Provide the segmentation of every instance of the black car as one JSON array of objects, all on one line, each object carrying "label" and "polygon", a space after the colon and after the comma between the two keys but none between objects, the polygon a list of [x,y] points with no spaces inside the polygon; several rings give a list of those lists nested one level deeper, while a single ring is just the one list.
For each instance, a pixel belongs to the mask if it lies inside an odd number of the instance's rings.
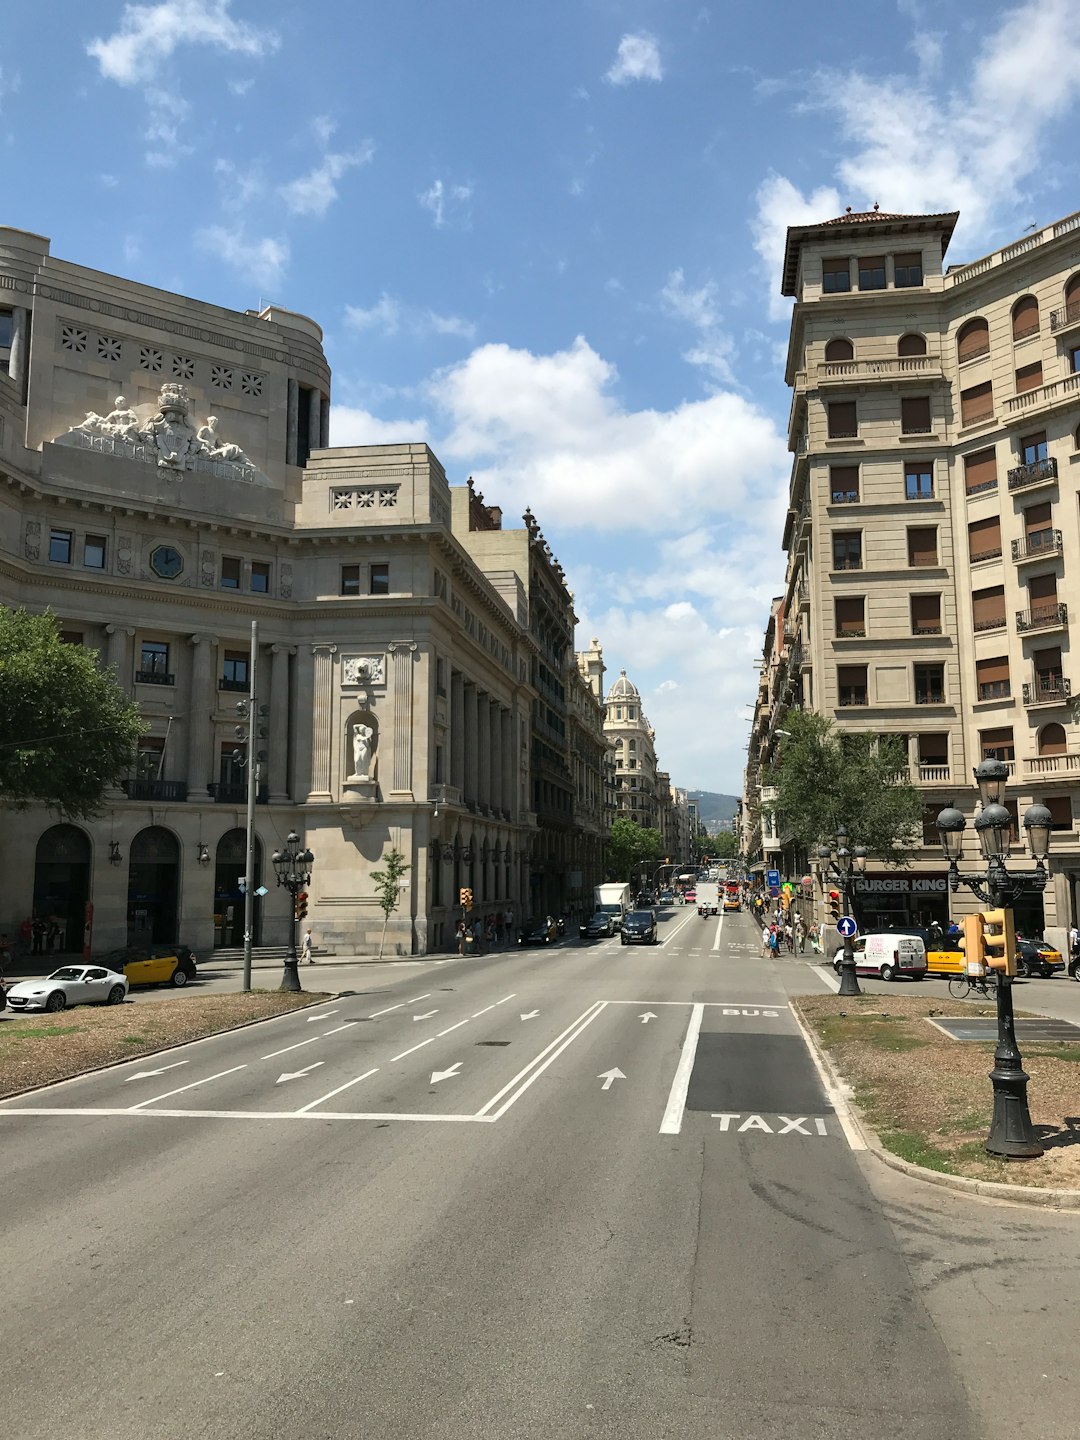
[{"label": "black car", "polygon": [[636,898],[636,905],[638,908],[649,909],[653,908],[657,903],[657,897],[652,891],[641,891]]},{"label": "black car", "polygon": [[587,922],[579,927],[579,934],[581,938],[586,939],[611,937],[614,933],[614,927],[611,914],[603,912],[595,912]]},{"label": "black car", "polygon": [[519,933],[517,942],[519,946],[549,945],[557,934],[557,927],[553,920],[545,919],[538,922],[529,922]]},{"label": "black car", "polygon": [[621,933],[621,943],[624,945],[632,943],[645,944],[656,944],[658,939],[656,915],[651,909],[635,909],[624,916]]}]

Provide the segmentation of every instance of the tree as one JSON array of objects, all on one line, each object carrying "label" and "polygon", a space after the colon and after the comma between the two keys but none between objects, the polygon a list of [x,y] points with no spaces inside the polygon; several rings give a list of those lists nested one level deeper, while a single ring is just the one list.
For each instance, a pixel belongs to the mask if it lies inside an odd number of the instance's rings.
[{"label": "tree", "polygon": [[95,651],[61,641],[56,617],[0,607],[0,799],[19,810],[40,803],[69,818],[90,818],[102,810],[106,788],[125,776],[134,764],[139,736],[146,729],[137,705],[125,696],[112,673],[103,668]]},{"label": "tree", "polygon": [[646,865],[659,863],[662,856],[662,840],[659,830],[642,827],[630,819],[620,817],[613,822],[608,843],[608,866],[618,879],[629,878],[632,872]]},{"label": "tree", "polygon": [[738,838],[733,831],[721,831],[711,838],[711,848],[709,853],[715,858],[727,860],[735,857],[738,853]]},{"label": "tree", "polygon": [[777,787],[776,799],[767,808],[782,816],[783,824],[801,847],[812,854],[815,847],[832,842],[839,826],[847,826],[850,846],[863,844],[870,855],[900,866],[922,842],[923,800],[909,779],[907,750],[900,738],[860,731],[837,731],[829,718],[793,709],[784,720],[790,735],[762,783]]},{"label": "tree", "polygon": [[390,916],[396,910],[400,900],[401,880],[411,867],[405,860],[404,855],[395,848],[388,852],[385,858],[385,870],[371,872],[381,909],[384,915],[384,922],[380,941],[379,958],[382,959],[387,927]]}]

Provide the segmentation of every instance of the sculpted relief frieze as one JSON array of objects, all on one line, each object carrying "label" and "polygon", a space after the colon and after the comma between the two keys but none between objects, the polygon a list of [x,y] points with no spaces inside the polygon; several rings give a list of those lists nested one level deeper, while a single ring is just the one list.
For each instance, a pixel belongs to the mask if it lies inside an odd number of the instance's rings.
[{"label": "sculpted relief frieze", "polygon": [[385,680],[383,656],[370,655],[345,658],[342,663],[342,681],[345,686],[383,684]]}]

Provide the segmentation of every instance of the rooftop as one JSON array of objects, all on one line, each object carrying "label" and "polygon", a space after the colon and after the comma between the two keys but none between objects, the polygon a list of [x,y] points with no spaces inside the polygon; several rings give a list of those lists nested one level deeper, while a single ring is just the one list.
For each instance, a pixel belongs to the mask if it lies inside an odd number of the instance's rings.
[{"label": "rooftop", "polygon": [[831,219],[806,225],[788,227],[781,290],[783,295],[794,296],[801,244],[808,239],[826,239],[839,226],[857,226],[876,235],[905,234],[936,232],[941,235],[942,255],[946,251],[959,218],[959,212],[947,212],[928,214],[901,214],[881,211],[876,205],[871,211],[853,212],[849,206],[844,214]]}]

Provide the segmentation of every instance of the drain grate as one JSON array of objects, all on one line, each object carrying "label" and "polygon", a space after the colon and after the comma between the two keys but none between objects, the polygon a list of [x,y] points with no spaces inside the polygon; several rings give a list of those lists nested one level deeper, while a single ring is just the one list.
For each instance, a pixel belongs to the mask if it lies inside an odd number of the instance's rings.
[{"label": "drain grate", "polygon": [[476,1043],[477,1048],[484,1047],[505,1047],[512,1043],[505,1040],[489,1040]]}]

